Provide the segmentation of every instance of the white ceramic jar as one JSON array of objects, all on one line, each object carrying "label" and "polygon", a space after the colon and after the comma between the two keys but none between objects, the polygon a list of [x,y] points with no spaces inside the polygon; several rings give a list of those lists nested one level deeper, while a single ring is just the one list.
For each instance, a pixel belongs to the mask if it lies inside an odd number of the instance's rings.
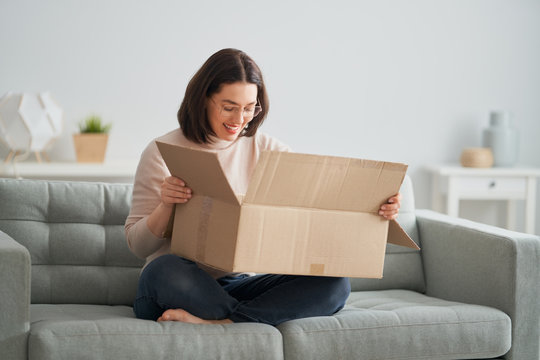
[{"label": "white ceramic jar", "polygon": [[507,112],[490,112],[490,126],[483,131],[483,147],[491,147],[493,155],[495,167],[510,167],[515,165],[518,158],[519,144],[518,133],[516,129],[512,127],[510,114]]}]

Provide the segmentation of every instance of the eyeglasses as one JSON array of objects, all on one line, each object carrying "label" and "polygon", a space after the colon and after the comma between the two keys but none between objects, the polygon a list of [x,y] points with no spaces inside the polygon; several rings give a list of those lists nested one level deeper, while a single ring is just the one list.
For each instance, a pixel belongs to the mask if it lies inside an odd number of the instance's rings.
[{"label": "eyeglasses", "polygon": [[[231,118],[236,117],[240,112],[243,118],[247,120],[251,120],[256,116],[262,111],[262,106],[258,105],[249,105],[243,109],[239,106],[230,104],[226,104],[218,105],[211,97],[210,99],[216,106],[220,107],[220,115],[224,118]],[[259,103],[258,99],[256,103]]]}]

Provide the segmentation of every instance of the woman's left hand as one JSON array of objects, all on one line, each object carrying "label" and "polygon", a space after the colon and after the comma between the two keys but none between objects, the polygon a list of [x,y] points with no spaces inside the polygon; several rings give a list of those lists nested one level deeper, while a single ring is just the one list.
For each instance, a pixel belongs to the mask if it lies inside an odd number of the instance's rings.
[{"label": "woman's left hand", "polygon": [[387,203],[384,204],[380,207],[379,214],[383,217],[388,220],[394,220],[397,218],[401,203],[401,195],[399,192],[398,194],[388,199]]}]

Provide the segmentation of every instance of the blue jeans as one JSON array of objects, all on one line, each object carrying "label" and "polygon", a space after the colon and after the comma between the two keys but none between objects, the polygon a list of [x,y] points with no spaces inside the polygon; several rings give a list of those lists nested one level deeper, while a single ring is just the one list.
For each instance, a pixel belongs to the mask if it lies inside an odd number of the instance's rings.
[{"label": "blue jeans", "polygon": [[288,320],[316,316],[324,316],[333,314],[342,308],[350,293],[349,278],[282,275],[273,275],[269,274],[252,276],[244,275],[223,277],[215,280],[192,261],[173,255],[163,255],[148,264],[140,276],[137,294],[134,306],[135,315],[142,319],[156,320],[166,309],[183,309],[203,319],[215,320],[228,318],[234,322],[257,322],[276,325]]}]

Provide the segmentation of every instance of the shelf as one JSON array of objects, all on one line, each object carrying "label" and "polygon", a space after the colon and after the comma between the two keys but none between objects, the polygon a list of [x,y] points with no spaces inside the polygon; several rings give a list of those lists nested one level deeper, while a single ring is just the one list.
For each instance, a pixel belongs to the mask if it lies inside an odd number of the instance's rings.
[{"label": "shelf", "polygon": [[138,160],[123,160],[107,161],[103,163],[87,163],[65,162],[44,162],[40,163],[34,162],[24,162],[13,164],[0,164],[0,177],[24,178],[35,179],[60,180],[94,181],[113,182],[133,182],[138,162]]}]

